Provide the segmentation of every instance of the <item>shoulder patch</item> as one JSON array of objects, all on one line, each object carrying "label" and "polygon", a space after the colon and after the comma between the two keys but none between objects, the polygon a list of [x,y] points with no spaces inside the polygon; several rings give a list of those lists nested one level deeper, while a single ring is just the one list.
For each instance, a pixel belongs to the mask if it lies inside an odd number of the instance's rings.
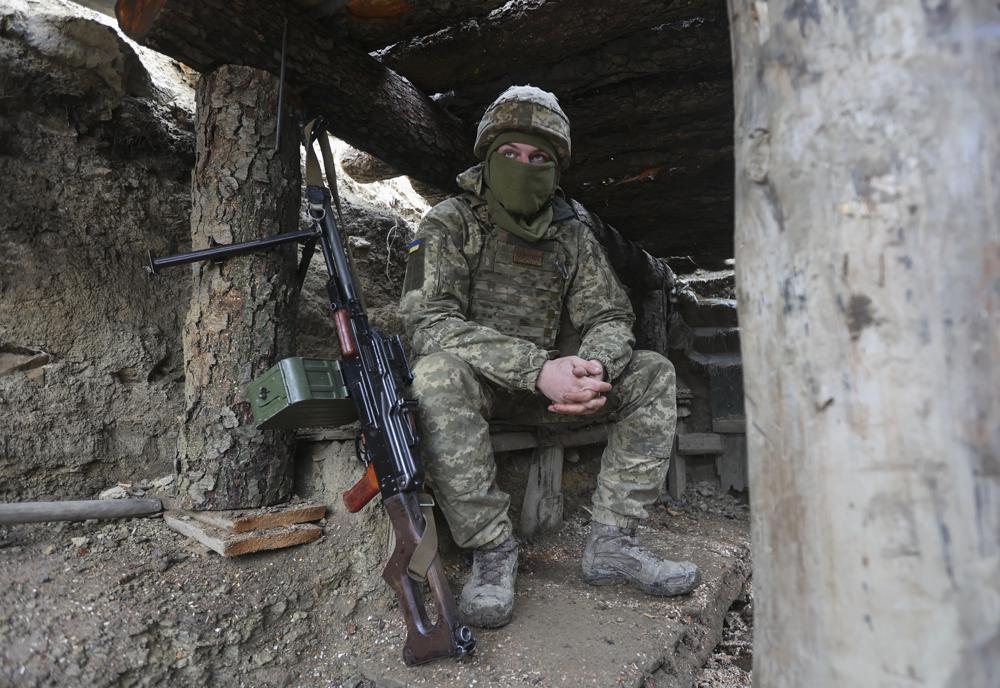
[{"label": "shoulder patch", "polygon": [[422,288],[425,280],[425,251],[421,250],[424,245],[424,239],[421,238],[416,240],[407,246],[407,265],[404,279],[403,294]]}]

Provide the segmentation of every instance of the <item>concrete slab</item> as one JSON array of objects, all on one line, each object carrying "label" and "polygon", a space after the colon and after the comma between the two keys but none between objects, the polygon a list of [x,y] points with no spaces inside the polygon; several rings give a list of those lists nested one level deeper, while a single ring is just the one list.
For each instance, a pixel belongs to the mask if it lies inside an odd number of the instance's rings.
[{"label": "concrete slab", "polygon": [[[478,647],[474,656],[464,661],[444,660],[417,668],[404,667],[400,656],[404,627],[394,618],[383,619],[382,631],[368,640],[371,651],[367,657],[356,657],[358,674],[381,688],[428,686],[447,688],[527,686],[622,686],[656,688],[691,686],[695,674],[720,639],[725,612],[740,593],[751,569],[747,523],[712,515],[677,511],[674,517],[663,507],[657,507],[650,526],[639,530],[644,543],[674,558],[695,561],[702,569],[702,583],[692,594],[678,598],[653,598],[620,586],[592,587],[579,577],[579,562],[587,527],[581,518],[567,522],[559,533],[522,550],[514,619],[506,628],[477,632]],[[457,594],[465,575],[459,571],[452,584]]]}]

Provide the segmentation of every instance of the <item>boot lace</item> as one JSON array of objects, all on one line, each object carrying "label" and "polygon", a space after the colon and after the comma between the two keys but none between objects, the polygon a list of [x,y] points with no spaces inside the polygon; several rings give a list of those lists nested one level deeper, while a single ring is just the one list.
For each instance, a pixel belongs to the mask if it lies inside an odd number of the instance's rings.
[{"label": "boot lace", "polygon": [[508,566],[507,562],[515,545],[509,546],[505,543],[493,549],[477,552],[476,562],[479,570],[479,577],[483,585],[501,585]]}]

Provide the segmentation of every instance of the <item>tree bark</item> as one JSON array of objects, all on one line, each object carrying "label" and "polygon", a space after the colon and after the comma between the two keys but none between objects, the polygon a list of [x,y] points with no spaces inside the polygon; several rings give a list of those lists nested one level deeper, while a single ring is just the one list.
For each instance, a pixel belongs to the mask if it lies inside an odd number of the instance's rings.
[{"label": "tree bark", "polygon": [[351,146],[342,151],[339,157],[340,166],[354,181],[365,184],[386,180],[401,176],[400,172],[372,154]]},{"label": "tree bark", "polygon": [[[293,351],[296,302],[296,250],[288,245],[279,250],[235,258],[221,264],[196,264],[191,304],[184,330],[186,411],[178,449],[178,489],[184,508],[205,509],[254,508],[287,500],[291,496],[293,434],[288,432],[260,431],[253,426],[249,403],[242,397],[246,383]],[[203,76],[197,88],[196,159],[192,188],[192,247],[206,247],[213,239],[221,243],[240,242],[295,228],[300,196],[299,147],[297,137],[285,136],[275,152],[277,81],[267,73],[245,67],[225,66]]]},{"label": "tree bark", "polygon": [[1000,21],[996,3],[862,3],[730,0],[736,92],[736,264],[746,395],[755,573],[755,685],[771,687],[918,686],[985,688],[1000,685],[1000,323],[1000,200],[995,187],[1000,174],[1000,74],[992,30]]},{"label": "tree bark", "polygon": [[327,115],[330,131],[349,143],[370,152],[402,172],[446,189],[455,187],[454,176],[464,162],[471,162],[472,135],[403,77],[393,72],[345,39],[325,32],[321,24],[278,0],[224,2],[220,0],[161,0],[150,2],[119,0],[115,12],[122,30],[133,39],[204,72],[223,64],[243,64],[276,74],[280,72],[283,16],[288,16],[286,83],[309,113]]},{"label": "tree bark", "polygon": [[384,0],[355,0],[346,4],[337,0],[284,0],[309,13],[318,24],[331,25],[369,51],[388,46],[415,36],[429,34],[450,25],[475,17],[483,16],[499,6],[505,4],[506,0],[440,0],[426,1],[398,0],[391,2]]},{"label": "tree bark", "polygon": [[[443,92],[470,84],[493,80],[538,64],[548,64],[607,42],[673,20],[696,16],[701,12],[720,5],[720,0],[635,0],[626,6],[599,0],[523,0],[503,5],[485,17],[470,19],[427,36],[423,36],[392,46],[379,56],[385,64],[401,73],[427,93]],[[551,27],[551,31],[541,36],[542,27]]]}]

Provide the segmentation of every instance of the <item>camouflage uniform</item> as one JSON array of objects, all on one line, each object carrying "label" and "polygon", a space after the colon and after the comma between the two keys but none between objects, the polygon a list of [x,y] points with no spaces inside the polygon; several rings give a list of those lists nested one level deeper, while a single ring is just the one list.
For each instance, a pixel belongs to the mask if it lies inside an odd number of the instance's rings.
[{"label": "camouflage uniform", "polygon": [[[632,350],[634,316],[626,295],[587,223],[589,214],[557,195],[552,223],[539,242],[525,242],[491,223],[483,198],[482,164],[458,176],[464,194],[436,205],[423,220],[411,250],[400,311],[415,354],[413,391],[420,403],[419,419],[424,462],[438,501],[460,546],[485,549],[500,544],[510,535],[509,498],[495,483],[496,467],[489,440],[489,421],[563,429],[613,420],[593,501],[593,521],[628,528],[646,515],[645,508],[656,499],[664,479],[676,422],[674,369],[666,358],[653,352]],[[613,386],[605,406],[595,414],[581,417],[549,413],[547,400],[534,387],[544,362],[570,353],[601,362]]]}]

